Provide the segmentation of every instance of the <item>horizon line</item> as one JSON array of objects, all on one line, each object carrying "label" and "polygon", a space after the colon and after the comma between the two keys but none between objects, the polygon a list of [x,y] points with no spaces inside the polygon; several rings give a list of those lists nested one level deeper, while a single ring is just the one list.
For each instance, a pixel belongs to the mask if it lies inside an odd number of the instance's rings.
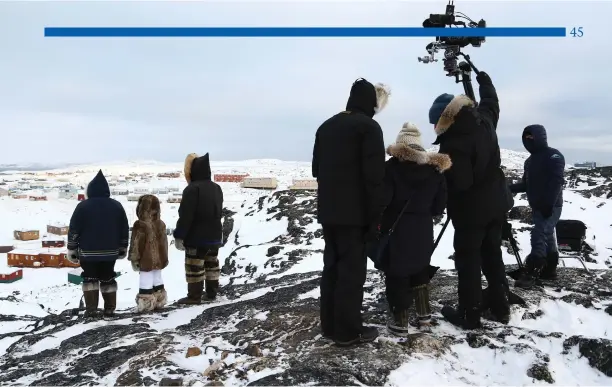
[{"label": "horizon line", "polygon": [[567,37],[567,27],[496,27],[474,28],[436,28],[414,27],[44,27],[44,37],[233,37],[238,38],[307,37],[331,38],[336,37],[433,37],[437,36],[452,37]]}]

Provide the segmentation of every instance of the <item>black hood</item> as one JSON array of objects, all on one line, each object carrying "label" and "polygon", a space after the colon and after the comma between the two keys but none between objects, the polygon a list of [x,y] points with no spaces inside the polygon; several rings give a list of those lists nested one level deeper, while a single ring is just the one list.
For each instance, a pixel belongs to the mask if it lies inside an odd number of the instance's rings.
[{"label": "black hood", "polygon": [[212,175],[210,164],[209,155],[207,152],[206,154],[193,160],[191,167],[191,181],[195,181],[210,180]]},{"label": "black hood", "polygon": [[[546,129],[541,125],[529,125],[524,129],[522,137],[524,148],[531,153],[548,148],[547,136]],[[533,138],[531,139],[525,138],[530,134]]]},{"label": "black hood", "polygon": [[375,116],[375,109],[377,105],[377,98],[376,89],[374,85],[363,78],[359,78],[354,82],[350,92],[350,95],[346,106],[346,110],[356,112],[360,112],[370,117]]},{"label": "black hood", "polygon": [[86,191],[87,198],[102,197],[110,197],[110,188],[106,179],[101,170],[97,174],[88,185]]}]

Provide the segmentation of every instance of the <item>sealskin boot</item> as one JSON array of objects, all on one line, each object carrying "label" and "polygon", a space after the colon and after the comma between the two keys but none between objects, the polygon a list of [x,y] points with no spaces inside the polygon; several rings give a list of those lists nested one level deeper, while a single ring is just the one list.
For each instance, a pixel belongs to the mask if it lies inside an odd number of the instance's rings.
[{"label": "sealskin boot", "polygon": [[160,285],[153,288],[154,291],[153,295],[155,296],[156,303],[155,301],[155,309],[162,309],[167,303],[167,293],[164,287],[164,285]]},{"label": "sealskin boot", "polygon": [[412,292],[414,293],[415,301],[415,307],[417,315],[411,322],[411,325],[417,328],[422,331],[426,332],[430,332],[432,324],[430,300],[429,299],[429,286],[426,284],[412,288]]},{"label": "sealskin boot", "polygon": [[99,315],[98,311],[99,297],[99,290],[98,289],[94,290],[83,291],[84,295],[85,309],[84,317],[89,318],[93,318]]},{"label": "sealskin boot", "polygon": [[104,317],[114,317],[115,313],[116,305],[116,292],[109,292],[107,293],[102,293],[102,295],[104,302]]},{"label": "sealskin boot", "polygon": [[187,297],[178,300],[176,304],[185,305],[197,305],[202,303],[202,298],[204,290],[204,281],[199,281],[201,282],[188,283],[188,292]]},{"label": "sealskin boot", "polygon": [[219,281],[217,280],[206,280],[205,283],[205,293],[204,293],[202,298],[202,302],[211,302],[215,301],[217,296],[219,285]]},{"label": "sealskin boot", "polygon": [[401,310],[395,309],[392,313],[392,315],[387,324],[387,328],[391,334],[401,337],[407,337],[409,333],[408,326],[409,328],[409,311],[406,309]]}]

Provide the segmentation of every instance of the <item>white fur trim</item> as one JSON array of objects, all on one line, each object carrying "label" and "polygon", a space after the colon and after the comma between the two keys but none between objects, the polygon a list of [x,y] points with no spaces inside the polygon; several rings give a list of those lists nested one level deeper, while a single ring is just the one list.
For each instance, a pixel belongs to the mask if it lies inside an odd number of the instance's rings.
[{"label": "white fur trim", "polygon": [[167,303],[167,293],[165,289],[164,290],[160,290],[155,292],[154,295],[156,299],[155,309],[160,309],[164,307]]},{"label": "white fur trim", "polygon": [[386,106],[388,102],[388,100],[391,95],[391,91],[390,87],[386,85],[378,82],[375,86],[376,93],[377,105],[374,110],[376,114],[380,113]]}]

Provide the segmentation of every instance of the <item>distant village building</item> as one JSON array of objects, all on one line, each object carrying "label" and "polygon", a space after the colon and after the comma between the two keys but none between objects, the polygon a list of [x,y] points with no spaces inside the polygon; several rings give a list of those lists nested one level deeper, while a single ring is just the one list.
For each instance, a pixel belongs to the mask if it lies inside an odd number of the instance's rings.
[{"label": "distant village building", "polygon": [[166,172],[164,173],[158,173],[157,176],[159,178],[179,178],[181,174],[180,172]]},{"label": "distant village building", "polygon": [[79,189],[77,187],[69,186],[68,187],[64,187],[60,188],[59,192],[58,197],[62,199],[73,199],[77,198]]},{"label": "distant village building", "polygon": [[170,195],[167,199],[167,202],[170,203],[181,203],[182,195],[176,194],[172,194],[174,195]]},{"label": "distant village building", "polygon": [[14,199],[27,199],[28,197],[28,195],[20,192],[18,192],[11,194],[11,196]]},{"label": "distant village building", "polygon": [[111,194],[114,195],[122,196],[127,195],[129,194],[129,190],[126,188],[116,188],[111,190]]},{"label": "distant village building", "polygon": [[47,201],[47,196],[45,195],[30,195],[29,198],[30,201]]},{"label": "distant village building", "polygon": [[267,189],[272,190],[276,189],[278,185],[277,179],[273,177],[248,177],[243,180],[242,185],[241,183],[242,188],[263,189]]},{"label": "distant village building", "polygon": [[80,201],[86,200],[85,199],[85,194],[83,193],[79,193],[77,196],[77,200]]},{"label": "distant village building", "polygon": [[47,225],[47,232],[51,234],[58,235],[67,235],[69,230],[69,229],[68,225],[61,223],[53,223],[55,224],[51,224]]},{"label": "distant village building", "polygon": [[214,181],[217,182],[228,182],[241,183],[250,175],[248,174],[215,174],[214,177]]},{"label": "distant village building", "polygon": [[292,190],[316,190],[318,189],[318,185],[317,180],[313,179],[294,179],[293,182],[292,186],[288,187]]},{"label": "distant village building", "polygon": [[15,230],[14,233],[14,239],[24,241],[36,240],[39,239],[40,235],[38,230]]},{"label": "distant village building", "polygon": [[142,195],[137,195],[131,194],[127,196],[127,201],[138,201],[141,196]]},{"label": "distant village building", "polygon": [[177,187],[167,187],[167,191],[170,192],[179,192],[180,189]]},{"label": "distant village building", "polygon": [[5,197],[9,196],[9,192],[8,190],[4,188],[0,188],[0,197]]},{"label": "distant village building", "polygon": [[592,161],[585,161],[587,162],[583,162],[575,163],[574,166],[576,168],[580,168],[591,169],[596,168],[596,162]]},{"label": "distant village building", "polygon": [[137,187],[135,188],[134,189],[134,194],[142,195],[146,194],[150,194],[151,192],[150,188],[144,187]]}]

